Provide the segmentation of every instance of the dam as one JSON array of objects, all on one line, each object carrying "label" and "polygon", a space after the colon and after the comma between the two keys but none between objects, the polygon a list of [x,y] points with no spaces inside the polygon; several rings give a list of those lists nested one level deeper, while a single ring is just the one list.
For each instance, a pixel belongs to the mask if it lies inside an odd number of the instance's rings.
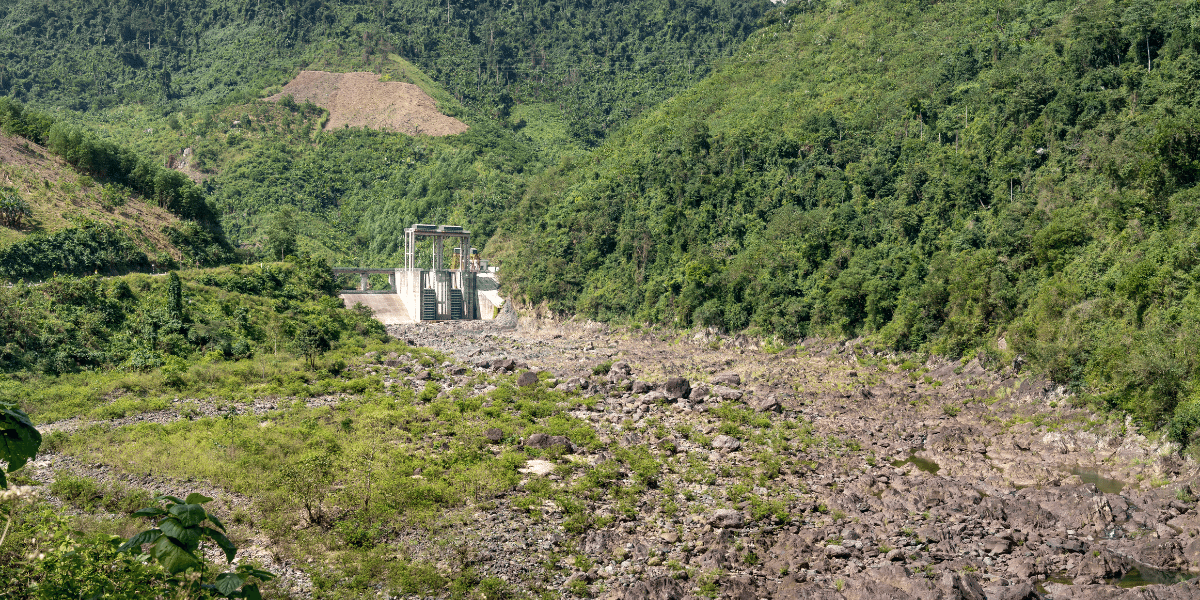
[{"label": "dam", "polygon": [[[344,290],[340,295],[345,305],[350,307],[360,303],[372,309],[377,319],[386,325],[432,321],[492,319],[502,303],[495,269],[479,257],[470,244],[471,234],[460,226],[417,224],[405,229],[405,265],[395,268],[361,267],[334,267],[334,276],[359,275],[359,290]],[[371,290],[371,275],[386,275],[388,284],[386,290]]]}]

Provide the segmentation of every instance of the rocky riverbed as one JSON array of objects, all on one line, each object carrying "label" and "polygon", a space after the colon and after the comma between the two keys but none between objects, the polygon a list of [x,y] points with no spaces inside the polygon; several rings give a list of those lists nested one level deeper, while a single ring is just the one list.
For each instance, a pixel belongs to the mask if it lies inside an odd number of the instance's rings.
[{"label": "rocky riverbed", "polygon": [[[643,503],[651,510],[632,516],[599,504],[590,509],[617,516],[610,525],[583,534],[574,550],[588,557],[547,580],[566,589],[588,589],[607,598],[681,598],[715,594],[731,598],[1197,598],[1200,586],[1184,580],[1200,570],[1200,519],[1194,495],[1200,494],[1197,465],[1160,440],[1140,435],[1131,423],[1077,406],[1070,395],[1011,364],[982,366],[979,361],[922,363],[873,351],[856,343],[807,340],[798,346],[765,347],[753,339],[699,333],[615,331],[596,324],[558,323],[528,319],[503,325],[463,322],[392,326],[389,333],[411,343],[439,349],[476,368],[495,372],[548,371],[553,385],[597,398],[595,405],[577,415],[594,424],[612,448],[645,446],[666,462],[697,462],[712,475],[696,484],[668,472]],[[481,515],[475,526],[481,567],[517,580],[532,562],[511,555],[536,556],[571,538],[557,528],[554,506],[539,519],[510,515]],[[801,427],[813,443],[782,445],[765,438],[724,436],[716,407],[743,404],[780,427]],[[567,456],[567,460],[605,461],[608,452]],[[781,515],[764,517],[758,507],[783,503]],[[662,509],[677,503],[692,507],[687,512]],[[524,444],[545,445],[553,441],[530,438]]]},{"label": "rocky riverbed", "polygon": [[[793,346],[703,332],[613,329],[599,324],[519,319],[511,313],[494,322],[449,322],[388,327],[394,337],[445,353],[440,365],[396,353],[365,357],[361,374],[379,378],[390,394],[399,389],[483,397],[504,385],[551,387],[587,401],[573,403],[568,416],[588,429],[589,443],[541,433],[512,436],[497,428],[481,431],[479,442],[497,453],[533,448],[517,488],[456,507],[434,521],[393,533],[385,545],[399,556],[434,566],[447,577],[467,569],[533,595],[621,599],[758,598],[1084,599],[1200,597],[1200,587],[1185,578],[1200,571],[1200,468],[1170,445],[1139,433],[1130,421],[1095,413],[1016,364],[923,360],[873,351],[857,341],[808,340]],[[47,483],[63,473],[144,489],[179,493],[201,489],[223,513],[242,511],[255,521],[256,501],[207,485],[132,472],[48,452],[33,463],[32,474]],[[321,556],[301,558],[285,545],[247,531],[237,534],[246,554],[282,576],[275,591],[290,597],[311,597],[313,571],[324,568]],[[552,499],[529,504],[535,490],[566,490],[605,468],[618,488],[640,490],[634,499],[615,493],[586,498],[587,527]],[[227,414],[229,405],[186,398],[180,408],[132,415],[102,425],[114,427]],[[285,399],[266,398],[234,409],[268,418]],[[309,409],[335,406],[351,398],[334,395],[306,399]],[[431,453],[465,440],[427,439],[413,445]],[[71,420],[42,427],[66,435],[90,424]]]}]

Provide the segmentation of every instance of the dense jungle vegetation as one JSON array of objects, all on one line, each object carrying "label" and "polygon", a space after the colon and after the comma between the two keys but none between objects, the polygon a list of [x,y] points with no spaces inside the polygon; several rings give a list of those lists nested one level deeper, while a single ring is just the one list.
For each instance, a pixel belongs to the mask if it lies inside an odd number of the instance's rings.
[{"label": "dense jungle vegetation", "polygon": [[[1200,422],[1195,360],[1188,351],[1195,335],[1196,105],[1197,3],[1089,0],[1056,2],[806,2],[777,7],[647,5],[601,8],[557,4],[518,8],[308,3],[279,9],[218,3],[190,6],[177,17],[155,4],[134,20],[119,19],[133,8],[69,11],[53,3],[6,7],[7,42],[76,50],[52,53],[7,52],[2,88],[21,100],[90,112],[54,112],[55,118],[107,141],[128,137],[134,151],[161,158],[192,146],[205,191],[233,243],[265,248],[264,233],[281,210],[298,219],[302,248],[334,260],[365,263],[395,260],[400,227],[415,220],[463,221],[506,265],[506,288],[520,300],[590,317],[748,331],[794,340],[810,335],[865,336],[886,347],[950,355],[977,354],[992,365],[1018,356],[1102,405],[1130,410],[1151,427],[1168,425],[1182,442]],[[424,69],[432,95],[473,126],[467,134],[437,140],[358,130],[321,132],[322,112],[314,106],[254,100],[301,65],[366,66],[386,75],[405,59]],[[610,134],[618,124],[700,77],[719,64],[705,79]]]},{"label": "dense jungle vegetation", "polygon": [[[470,219],[482,247],[507,201],[523,194],[521,173],[541,170],[545,163],[598,143],[613,128],[696,82],[749,35],[771,3],[747,2],[597,4],[562,2],[521,6],[497,2],[457,5],[434,2],[373,3],[341,2],[273,3],[209,2],[180,7],[165,2],[98,4],[19,2],[0,8],[0,54],[0,93],[35,106],[81,111],[54,115],[97,132],[102,138],[170,162],[187,148],[194,152],[193,167],[212,176],[205,183],[233,243],[259,246],[268,218],[284,206],[301,208],[302,247],[323,256],[356,262],[390,260],[402,227],[393,220]],[[460,140],[425,141],[361,131],[322,135],[320,110],[290,104],[285,111],[254,99],[285,82],[301,67],[335,70],[373,70],[385,77],[415,82],[438,100],[443,111],[467,121],[474,129]]]},{"label": "dense jungle vegetation", "polygon": [[256,2],[214,0],[183,5],[167,1],[98,3],[61,0],[46,2],[21,0],[0,6],[0,95],[84,111],[134,103],[158,102],[177,107],[203,107],[224,101],[228,95],[284,83],[298,68],[318,61],[353,62],[358,68],[374,68],[394,53],[416,64],[471,110],[506,119],[515,103],[540,103],[568,116],[573,138],[584,144],[596,144],[607,131],[696,81],[708,71],[712,61],[726,55],[752,32],[759,17],[771,7],[769,0],[679,2],[672,0],[630,3],[555,2],[539,3],[406,1],[385,3],[352,1]]},{"label": "dense jungle vegetation", "polygon": [[1196,345],[1200,322],[1197,239],[1200,114],[1197,109],[1200,3],[1135,1],[1064,2],[794,3],[780,10],[714,75],[624,129],[586,159],[570,161],[540,182],[506,221],[517,248],[508,255],[506,285],[526,301],[585,316],[756,331],[794,339],[812,335],[869,336],[883,346],[957,356],[978,351],[985,361],[1020,353],[1049,375],[1105,405],[1129,410],[1149,426],[1167,424],[1182,442],[1200,422]]}]

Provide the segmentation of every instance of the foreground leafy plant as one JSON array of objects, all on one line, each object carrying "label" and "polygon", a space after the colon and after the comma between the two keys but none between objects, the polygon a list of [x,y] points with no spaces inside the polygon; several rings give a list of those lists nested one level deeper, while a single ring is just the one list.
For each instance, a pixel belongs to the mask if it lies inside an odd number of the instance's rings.
[{"label": "foreground leafy plant", "polygon": [[273,580],[274,574],[246,565],[238,565],[236,571],[219,573],[212,584],[204,582],[208,566],[198,553],[204,539],[216,544],[224,554],[231,565],[238,548],[224,535],[225,527],[216,516],[206,511],[202,505],[213,500],[199,493],[191,493],[184,501],[172,496],[160,495],[154,499],[164,505],[144,508],[135,512],[133,516],[160,517],[156,528],[144,531],[132,537],[117,549],[123,553],[150,545],[149,556],[174,576],[192,570],[193,577],[175,578],[171,581],[184,588],[201,588],[195,591],[214,593],[219,597],[261,599],[258,583]]},{"label": "foreground leafy plant", "polygon": [[26,414],[11,403],[0,402],[0,461],[5,462],[5,468],[0,469],[0,488],[7,488],[7,480],[5,473],[11,473],[22,467],[35,456],[41,444],[41,435],[33,425]]}]

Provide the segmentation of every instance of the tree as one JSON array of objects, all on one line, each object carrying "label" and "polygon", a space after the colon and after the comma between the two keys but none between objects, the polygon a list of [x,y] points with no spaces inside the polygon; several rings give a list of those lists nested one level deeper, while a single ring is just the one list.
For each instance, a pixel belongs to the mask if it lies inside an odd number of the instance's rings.
[{"label": "tree", "polygon": [[172,318],[181,321],[183,320],[182,287],[181,281],[176,272],[172,271],[168,275],[168,293],[169,311]]},{"label": "tree", "polygon": [[296,350],[307,359],[308,365],[310,369],[316,369],[316,360],[323,352],[329,348],[329,343],[323,332],[318,328],[312,325],[306,323],[301,325],[296,334],[295,341]]},{"label": "tree", "polygon": [[21,198],[15,190],[9,188],[0,190],[0,224],[8,227],[17,228],[21,227],[24,220],[32,216],[32,211],[30,205]]},{"label": "tree", "polygon": [[278,257],[281,261],[288,255],[297,253],[297,240],[298,230],[296,209],[289,206],[276,212],[269,221],[266,232],[267,239],[266,246],[272,257]]}]

